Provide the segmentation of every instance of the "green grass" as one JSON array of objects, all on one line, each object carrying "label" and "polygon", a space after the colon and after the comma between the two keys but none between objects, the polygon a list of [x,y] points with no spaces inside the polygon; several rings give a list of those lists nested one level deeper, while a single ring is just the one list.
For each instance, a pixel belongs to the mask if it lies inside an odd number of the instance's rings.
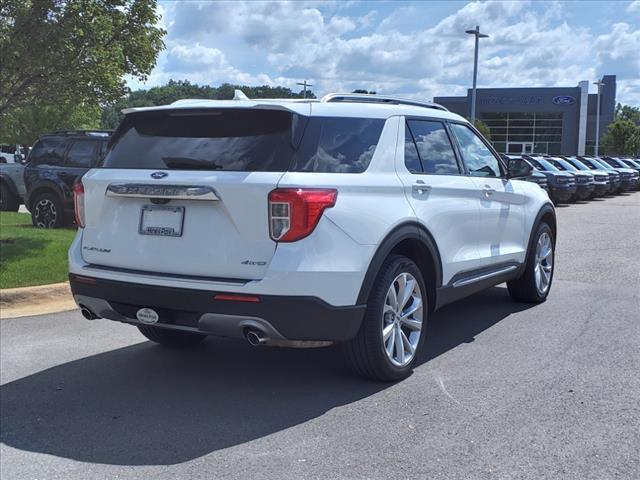
[{"label": "green grass", "polygon": [[25,213],[0,212],[0,289],[56,283],[66,281],[68,277],[67,252],[75,234],[75,229],[37,229],[32,226],[30,215]]}]

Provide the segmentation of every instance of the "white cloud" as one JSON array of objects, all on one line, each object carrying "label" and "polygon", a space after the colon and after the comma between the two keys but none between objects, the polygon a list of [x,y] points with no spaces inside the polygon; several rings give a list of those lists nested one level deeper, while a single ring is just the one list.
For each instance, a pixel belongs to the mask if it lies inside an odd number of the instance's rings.
[{"label": "white cloud", "polygon": [[594,43],[595,50],[597,53],[597,58],[600,65],[605,71],[611,71],[615,70],[622,78],[635,78],[640,84],[640,30],[634,30],[628,23],[618,23],[612,26],[611,32],[597,37]]},{"label": "white cloud", "polygon": [[640,13],[640,0],[634,0],[627,6],[626,11],[630,13]]},{"label": "white cloud", "polygon": [[226,60],[223,52],[216,48],[208,48],[197,43],[194,45],[189,45],[189,46],[182,44],[174,46],[170,51],[171,55],[180,61],[186,66],[191,66],[195,67],[200,66],[212,66],[220,68],[221,67],[226,66]]},{"label": "white cloud", "polygon": [[[479,82],[480,87],[517,86],[572,86],[582,79],[592,80],[603,74],[617,74],[619,79],[618,99],[640,104],[640,30],[626,20],[610,25],[605,34],[595,35],[589,25],[577,26],[566,12],[573,4],[524,2],[471,2],[427,28],[406,28],[403,19],[429,15],[430,3],[404,4],[383,16],[369,7],[379,4],[298,2],[236,2],[175,3],[162,5],[163,21],[169,33],[166,39],[167,49],[150,78],[151,82],[169,78],[185,78],[210,85],[225,82],[295,86],[296,82],[306,78],[313,83],[316,93],[363,88],[380,92],[427,97],[464,93],[470,84],[473,58],[473,38],[462,32],[479,24],[491,37],[481,40]],[[636,11],[639,0],[626,6],[627,11]]]}]

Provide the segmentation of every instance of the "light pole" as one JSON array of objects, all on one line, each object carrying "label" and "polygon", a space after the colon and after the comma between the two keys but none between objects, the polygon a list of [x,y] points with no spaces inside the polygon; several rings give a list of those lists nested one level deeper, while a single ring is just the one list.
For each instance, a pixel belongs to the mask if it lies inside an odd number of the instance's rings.
[{"label": "light pole", "polygon": [[606,84],[600,80],[594,83],[597,87],[597,102],[596,111],[597,109],[596,118],[596,134],[595,143],[594,156],[598,157],[599,151],[599,141],[600,119],[600,100],[601,88]]},{"label": "light pole", "polygon": [[471,34],[475,36],[475,42],[474,65],[473,82],[472,95],[471,118],[471,123],[475,126],[476,100],[476,88],[477,78],[478,56],[479,38],[486,38],[490,35],[480,33],[480,29],[477,25],[474,30],[466,30],[466,34]]},{"label": "light pole", "polygon": [[308,84],[305,79],[304,82],[297,82],[297,85],[299,85],[303,86],[303,98],[305,98],[306,100],[307,88],[307,87],[311,87],[314,85],[310,84]]}]

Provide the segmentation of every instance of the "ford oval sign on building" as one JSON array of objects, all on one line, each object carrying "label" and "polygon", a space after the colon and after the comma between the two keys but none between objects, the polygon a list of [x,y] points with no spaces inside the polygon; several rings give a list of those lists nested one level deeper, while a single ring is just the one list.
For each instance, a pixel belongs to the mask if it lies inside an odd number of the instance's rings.
[{"label": "ford oval sign on building", "polygon": [[572,96],[557,96],[553,98],[552,102],[557,105],[571,105],[575,103],[576,99]]}]

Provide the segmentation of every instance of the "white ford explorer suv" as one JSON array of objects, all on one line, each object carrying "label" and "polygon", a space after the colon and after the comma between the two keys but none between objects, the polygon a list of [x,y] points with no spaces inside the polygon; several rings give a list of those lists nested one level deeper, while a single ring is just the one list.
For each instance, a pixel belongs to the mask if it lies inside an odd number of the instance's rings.
[{"label": "white ford explorer suv", "polygon": [[553,277],[556,224],[554,208],[546,193],[536,184],[516,180],[531,175],[529,164],[516,160],[507,165],[467,121],[438,105],[389,97],[331,94],[321,100],[182,100],[166,106],[130,109],[111,140],[101,168],[90,170],[74,188],[78,232],[69,252],[71,290],[86,319],[104,318],[136,325],[146,338],[167,346],[192,346],[209,335],[246,338],[252,345],[317,346],[340,343],[348,364],[361,376],[389,382],[409,375],[425,340],[428,315],[448,303],[505,281],[514,300],[539,303],[547,298]]}]

